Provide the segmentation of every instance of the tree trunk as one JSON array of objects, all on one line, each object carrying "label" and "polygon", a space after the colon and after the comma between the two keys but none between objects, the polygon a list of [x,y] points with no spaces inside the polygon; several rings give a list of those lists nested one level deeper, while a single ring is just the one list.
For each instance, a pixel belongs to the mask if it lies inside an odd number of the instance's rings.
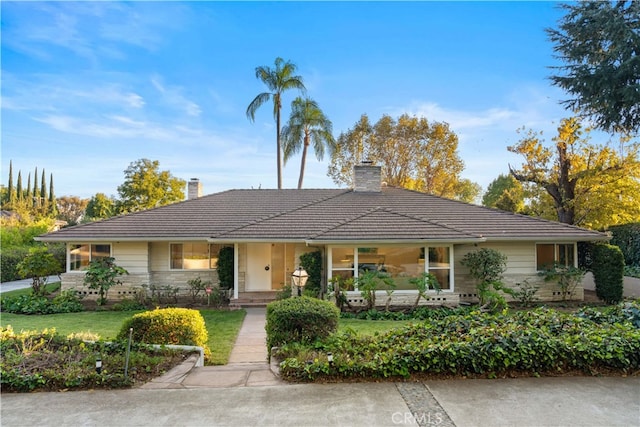
[{"label": "tree trunk", "polygon": [[301,165],[299,178],[298,185],[298,189],[302,189],[303,180],[304,176],[306,159],[309,143],[309,136],[308,132],[305,131],[305,135],[304,139],[303,150],[301,158]]},{"label": "tree trunk", "polygon": [[278,104],[276,117],[277,125],[277,188],[282,190],[282,171],[281,152],[280,125],[280,107]]}]

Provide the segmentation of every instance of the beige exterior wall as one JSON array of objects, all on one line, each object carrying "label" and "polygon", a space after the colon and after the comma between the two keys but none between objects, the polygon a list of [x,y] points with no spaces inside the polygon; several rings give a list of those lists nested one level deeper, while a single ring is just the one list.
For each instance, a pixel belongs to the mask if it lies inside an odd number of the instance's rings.
[{"label": "beige exterior wall", "polygon": [[[498,242],[494,243],[486,243],[475,245],[458,245],[454,247],[455,261],[455,291],[460,294],[461,301],[478,302],[475,281],[469,275],[468,269],[461,264],[462,258],[469,252],[485,248],[496,249],[507,256],[507,270],[504,276],[506,286],[517,289],[517,284],[522,283],[526,280],[531,284],[539,287],[536,297],[541,301],[562,300],[562,296],[557,285],[553,283],[547,283],[537,274],[536,265],[536,242]],[[578,285],[570,299],[581,300],[585,297],[582,285]],[[514,299],[507,295],[507,300]]]},{"label": "beige exterior wall", "polygon": [[[112,243],[112,253],[118,265],[126,269],[130,274],[121,278],[123,285],[114,287],[109,293],[109,298],[115,299],[134,296],[143,285],[169,286],[180,287],[179,294],[188,294],[188,281],[198,277],[215,285],[219,282],[216,270],[170,270],[169,242],[120,242]],[[476,282],[468,275],[468,270],[460,262],[467,252],[483,248],[493,248],[508,256],[505,284],[512,288],[526,279],[531,283],[540,287],[536,295],[541,301],[562,300],[557,284],[546,283],[536,274],[535,242],[501,242],[494,243],[454,245],[454,292],[443,292],[435,297],[432,304],[441,304],[446,301],[437,298],[447,298],[446,303],[454,303],[460,301],[477,302]],[[86,288],[83,283],[84,276],[83,272],[69,272],[62,275],[62,289],[75,289],[89,298],[97,298],[97,292]],[[302,244],[287,244],[286,269],[287,273],[296,268],[303,253],[312,252],[320,249]],[[246,292],[245,278],[249,261],[247,257],[247,244],[238,244],[238,294]],[[403,299],[413,300],[414,295],[395,292],[392,304],[401,304]],[[582,286],[578,286],[570,299],[583,299],[584,293]],[[386,294],[378,300],[386,302]],[[359,296],[354,295],[354,304]]]}]

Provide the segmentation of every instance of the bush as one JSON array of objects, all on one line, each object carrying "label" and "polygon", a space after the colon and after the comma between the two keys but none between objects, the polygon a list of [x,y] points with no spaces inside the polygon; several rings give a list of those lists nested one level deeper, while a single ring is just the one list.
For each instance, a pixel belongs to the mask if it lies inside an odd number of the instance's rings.
[{"label": "bush", "polygon": [[480,303],[482,310],[497,311],[506,307],[507,303],[505,297],[500,293],[513,294],[512,290],[508,288],[502,283],[503,275],[507,268],[507,256],[494,249],[486,248],[467,253],[461,260],[461,264],[469,269],[469,273],[477,282],[476,287]]},{"label": "bush", "polygon": [[138,311],[147,309],[146,305],[134,299],[123,298],[119,303],[114,304],[113,309],[115,311]]},{"label": "bush", "polygon": [[219,255],[217,266],[217,271],[219,279],[219,286],[224,289],[233,289],[234,285],[234,248],[230,246],[220,248]]},{"label": "bush", "polygon": [[[142,345],[133,345],[130,354],[126,355],[125,343],[110,343],[100,342],[90,343],[82,342],[81,339],[94,338],[89,336],[65,338],[51,329],[40,332],[34,331],[15,333],[10,326],[6,329],[0,329],[0,352],[3,356],[0,360],[0,380],[2,392],[61,391],[80,389],[108,389],[129,387],[139,380],[144,381],[151,376],[157,376],[173,366],[176,359],[182,359],[180,353],[170,350],[158,350]],[[95,372],[96,357],[102,355],[103,366],[100,374]],[[127,356],[131,367],[130,376],[125,377],[123,370]]]},{"label": "bush", "polygon": [[[311,346],[285,345],[279,353],[287,357],[281,364],[281,375],[286,379],[303,380],[350,378],[378,378],[409,377],[419,375],[487,377],[533,375],[570,373],[577,370],[594,376],[610,372],[633,373],[640,367],[640,331],[628,319],[618,323],[596,323],[588,319],[551,310],[537,309],[508,314],[493,315],[476,311],[463,315],[453,315],[419,324],[414,324],[374,336],[359,336],[349,332],[334,335]],[[327,353],[333,353],[333,362],[328,362]]]},{"label": "bush", "polygon": [[306,296],[302,296],[273,302],[267,305],[266,326],[268,352],[273,347],[292,342],[310,343],[318,339],[326,337],[337,330],[339,315],[339,309],[329,302]]},{"label": "bush", "polygon": [[137,314],[124,322],[118,335],[118,339],[128,339],[129,331],[133,327],[133,341],[151,344],[166,344],[199,346],[207,349],[208,335],[204,319],[199,311],[185,308],[167,308],[158,309]]},{"label": "bush", "polygon": [[596,291],[596,296],[610,305],[621,301],[623,296],[624,265],[624,258],[620,249],[616,246],[605,244],[595,245],[593,252],[593,272]]},{"label": "bush", "polygon": [[309,296],[320,297],[321,291],[322,258],[321,251],[314,251],[316,252],[305,253],[300,256],[300,266],[306,270],[309,276],[305,288],[304,287],[305,294],[310,293]]},{"label": "bush", "polygon": [[18,271],[18,264],[25,258],[29,251],[29,247],[18,247],[20,248],[2,249],[0,257],[0,278],[1,282],[5,282],[23,279],[24,278]]},{"label": "bush", "polygon": [[626,264],[640,267],[640,222],[621,225],[613,226],[608,229],[612,232],[612,237],[610,244],[618,246],[623,253]]},{"label": "bush", "polygon": [[28,315],[35,314],[41,315],[46,314],[68,313],[84,311],[84,306],[80,303],[80,299],[74,290],[68,290],[62,292],[52,300],[46,297],[29,294],[30,295],[22,295],[14,297],[6,297],[1,299],[1,307],[3,312]]}]

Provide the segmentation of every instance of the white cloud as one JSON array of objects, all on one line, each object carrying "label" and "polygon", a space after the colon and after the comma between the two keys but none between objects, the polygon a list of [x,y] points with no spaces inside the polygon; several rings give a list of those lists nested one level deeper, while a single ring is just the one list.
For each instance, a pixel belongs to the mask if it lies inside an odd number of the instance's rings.
[{"label": "white cloud", "polygon": [[186,98],[182,93],[183,89],[177,86],[168,86],[164,84],[162,77],[158,75],[153,75],[150,80],[152,84],[161,95],[167,104],[172,107],[181,110],[191,117],[199,117],[202,111],[198,104]]}]

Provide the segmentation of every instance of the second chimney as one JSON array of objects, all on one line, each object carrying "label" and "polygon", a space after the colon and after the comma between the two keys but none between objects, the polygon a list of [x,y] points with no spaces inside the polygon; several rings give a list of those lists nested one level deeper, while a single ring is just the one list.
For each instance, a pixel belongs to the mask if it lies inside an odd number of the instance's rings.
[{"label": "second chimney", "polygon": [[188,189],[187,196],[188,200],[194,199],[198,198],[202,196],[202,185],[199,180],[198,178],[191,178],[191,179],[188,183]]},{"label": "second chimney", "polygon": [[372,161],[364,161],[354,167],[354,192],[381,192],[381,167],[372,165]]}]

